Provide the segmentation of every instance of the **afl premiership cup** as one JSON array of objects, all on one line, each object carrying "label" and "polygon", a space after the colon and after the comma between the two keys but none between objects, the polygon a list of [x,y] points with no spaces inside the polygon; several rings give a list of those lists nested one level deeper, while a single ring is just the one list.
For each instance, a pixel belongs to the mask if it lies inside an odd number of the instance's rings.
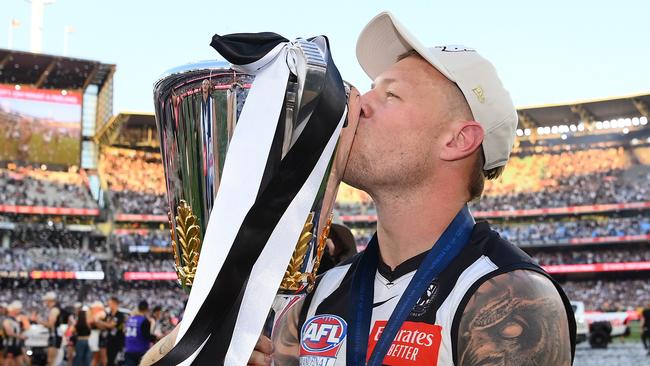
[{"label": "afl premiership cup", "polygon": [[359,115],[358,91],[343,81],[331,57],[328,40],[324,36],[290,41],[274,33],[214,35],[211,45],[229,62],[210,61],[195,63],[169,70],[154,85],[155,114],[168,193],[170,228],[175,268],[180,286],[190,294],[175,346],[157,365],[245,365],[260,334],[272,332],[273,324],[313,286],[332,220],[332,207],[354,137]]}]

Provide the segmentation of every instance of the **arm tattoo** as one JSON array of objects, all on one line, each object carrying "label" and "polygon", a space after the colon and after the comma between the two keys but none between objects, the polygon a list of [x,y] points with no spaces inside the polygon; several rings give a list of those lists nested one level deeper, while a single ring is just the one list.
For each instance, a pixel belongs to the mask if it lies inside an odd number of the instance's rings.
[{"label": "arm tattoo", "polygon": [[567,316],[561,299],[554,286],[542,275],[529,271],[519,270],[497,276],[481,285],[468,303],[460,322],[458,340],[458,364],[463,366],[518,365],[571,365],[571,351]]},{"label": "arm tattoo", "polygon": [[165,337],[160,343],[159,348],[158,346],[158,351],[160,355],[165,355],[172,349],[174,344],[174,340],[170,337]]}]

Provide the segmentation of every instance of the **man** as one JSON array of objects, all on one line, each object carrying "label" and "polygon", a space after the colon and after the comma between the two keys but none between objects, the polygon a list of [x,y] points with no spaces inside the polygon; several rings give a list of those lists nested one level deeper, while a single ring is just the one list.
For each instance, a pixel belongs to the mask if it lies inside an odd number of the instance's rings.
[{"label": "man", "polygon": [[647,355],[650,355],[650,343],[649,345],[650,337],[650,305],[642,310],[641,317],[641,338],[643,345],[646,350]]},{"label": "man", "polygon": [[89,339],[89,347],[92,353],[92,359],[91,366],[106,366],[107,364],[106,339],[101,336],[102,331],[106,329],[106,314],[104,304],[100,301],[94,301],[90,306],[90,311],[91,317],[89,321],[91,328],[91,333]]},{"label": "man", "polygon": [[22,303],[19,301],[14,301],[7,306],[7,314],[2,323],[2,327],[4,335],[4,366],[19,366],[23,365],[23,345],[26,337],[23,334],[29,325],[29,321],[21,314],[22,310]]},{"label": "man", "polygon": [[46,320],[38,320],[37,322],[47,328],[49,333],[47,356],[47,364],[50,366],[54,365],[58,352],[61,346],[62,338],[58,331],[58,327],[63,323],[61,322],[67,323],[67,319],[61,319],[62,312],[60,307],[57,302],[57,297],[55,292],[50,291],[43,295],[42,299],[48,310],[48,316]]},{"label": "man", "polygon": [[3,302],[0,302],[0,365],[4,365],[4,346],[5,340],[4,342],[5,336],[4,327],[3,325],[4,321],[7,317],[7,304]]},{"label": "man", "polygon": [[156,305],[153,309],[151,316],[151,332],[156,340],[162,339],[164,335],[162,327],[163,317],[163,310],[160,305]]},{"label": "man", "polygon": [[108,301],[109,312],[106,317],[105,328],[102,332],[106,340],[107,361],[107,365],[111,366],[115,366],[117,354],[121,351],[124,346],[124,332],[125,314],[119,310],[119,299],[113,295]]},{"label": "man", "polygon": [[138,304],[137,312],[128,319],[125,325],[125,366],[137,366],[145,353],[150,348],[151,342],[155,341],[155,337],[151,333],[151,323],[148,317],[148,302],[144,300]]},{"label": "man", "polygon": [[[502,239],[484,223],[474,224],[465,204],[481,195],[485,178],[492,179],[499,176],[509,157],[517,124],[516,112],[492,65],[473,50],[462,47],[426,48],[388,13],[382,13],[370,22],[362,32],[357,45],[357,55],[363,68],[374,81],[372,90],[360,98],[362,112],[343,181],[371,194],[377,208],[377,232],[365,251],[350,261],[325,273],[303,303],[293,307],[274,331],[273,341],[261,336],[249,362],[254,365],[315,364],[332,366],[361,364],[414,365],[571,365],[575,335],[575,324],[568,301],[558,285],[522,251]],[[173,334],[155,348],[164,353],[173,342]]]},{"label": "man", "polygon": [[[364,300],[355,284],[363,283],[363,276],[355,273],[367,268],[368,249],[349,265],[335,268],[324,275],[315,291],[307,297],[297,317],[297,326],[288,322],[288,335],[274,339],[275,359],[290,359],[298,354],[301,362],[341,365],[353,358],[358,364],[373,359],[385,364],[444,365],[522,365],[526,364],[571,365],[575,326],[570,306],[561,289],[519,249],[501,239],[486,223],[473,224],[467,240],[457,246],[452,239],[465,235],[456,223],[462,226],[466,203],[481,196],[484,179],[498,177],[506,164],[513,144],[517,121],[516,112],[492,65],[473,50],[463,47],[426,48],[390,14],[384,12],[371,21],[361,33],[357,46],[357,55],[363,68],[374,80],[373,89],[361,98],[361,116],[344,178],[345,182],[369,193],[375,202],[378,214],[377,233],[373,240],[379,254],[374,281],[364,294],[375,295],[366,314],[360,313],[354,299]],[[415,279],[429,270],[436,275],[423,281],[424,289],[406,309],[400,305]],[[264,365],[269,344],[262,339],[250,361]],[[392,315],[401,316],[401,327],[392,327],[390,339],[383,339]],[[347,334],[325,331],[338,325],[343,330],[347,324]],[[328,335],[327,347],[321,347],[322,335]],[[382,345],[383,357],[373,354]],[[365,321],[366,329],[354,330]],[[454,258],[448,258],[454,250],[460,250]],[[298,347],[290,347],[291,336]],[[448,247],[449,252],[437,252]],[[446,266],[439,265],[449,259]]]}]

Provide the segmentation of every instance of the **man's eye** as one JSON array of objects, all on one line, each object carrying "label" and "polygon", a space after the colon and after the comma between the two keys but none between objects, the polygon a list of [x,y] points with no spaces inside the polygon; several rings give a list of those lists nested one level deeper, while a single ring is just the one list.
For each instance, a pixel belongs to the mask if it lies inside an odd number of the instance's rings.
[{"label": "man's eye", "polygon": [[387,91],[386,94],[387,98],[388,97],[400,98],[397,95],[389,91]]}]

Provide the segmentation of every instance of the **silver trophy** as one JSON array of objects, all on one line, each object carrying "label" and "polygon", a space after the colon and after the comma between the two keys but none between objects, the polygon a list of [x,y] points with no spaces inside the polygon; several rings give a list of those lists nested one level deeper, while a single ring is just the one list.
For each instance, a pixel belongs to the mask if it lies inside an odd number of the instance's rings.
[{"label": "silver trophy", "polygon": [[[236,144],[246,143],[244,130],[237,130],[243,114],[250,119],[258,106],[246,105],[251,88],[263,88],[255,83],[264,76],[231,63],[212,61],[195,63],[169,70],[154,86],[155,115],[158,128],[170,210],[169,214],[175,269],[181,286],[189,293],[205,273],[212,271],[215,278],[209,286],[201,285],[201,300],[196,300],[191,314],[186,308],[186,318],[192,318],[192,325],[188,322],[182,343],[186,351],[162,360],[161,364],[176,364],[187,355],[187,349],[197,350],[203,347],[197,359],[203,354],[222,363],[231,340],[224,337],[216,342],[217,334],[233,333],[226,325],[237,322],[237,310],[248,301],[244,293],[254,280],[246,276],[268,255],[262,248],[275,237],[286,217],[274,213],[280,209],[290,211],[313,177],[317,165],[325,158],[326,168],[309,199],[309,208],[299,227],[288,230],[299,234],[292,238],[293,254],[273,263],[282,263],[283,276],[279,287],[272,289],[277,293],[264,330],[270,332],[272,325],[287,306],[312,289],[332,220],[332,208],[357,126],[359,110],[357,90],[341,80],[329,54],[327,42],[323,36],[307,40],[299,39],[273,48],[274,52],[283,47],[271,67],[288,67],[288,77],[265,82],[269,88],[282,88],[279,116],[273,122],[267,156],[260,157],[265,163],[259,172],[260,180],[253,188],[255,194],[247,205],[246,199],[232,201],[232,172],[254,173],[247,170],[246,156],[237,160],[228,153],[241,155]],[[211,218],[228,216],[229,210],[244,212],[232,239],[222,243],[213,241],[219,230],[208,230]],[[224,258],[216,260],[221,269],[210,268],[212,259],[206,258],[207,246],[223,250]],[[335,152],[326,155],[332,140],[335,144]],[[300,181],[300,172],[309,178]],[[245,123],[265,123],[256,119]],[[208,343],[205,335],[212,335]],[[314,167],[309,165],[311,155]]]}]

